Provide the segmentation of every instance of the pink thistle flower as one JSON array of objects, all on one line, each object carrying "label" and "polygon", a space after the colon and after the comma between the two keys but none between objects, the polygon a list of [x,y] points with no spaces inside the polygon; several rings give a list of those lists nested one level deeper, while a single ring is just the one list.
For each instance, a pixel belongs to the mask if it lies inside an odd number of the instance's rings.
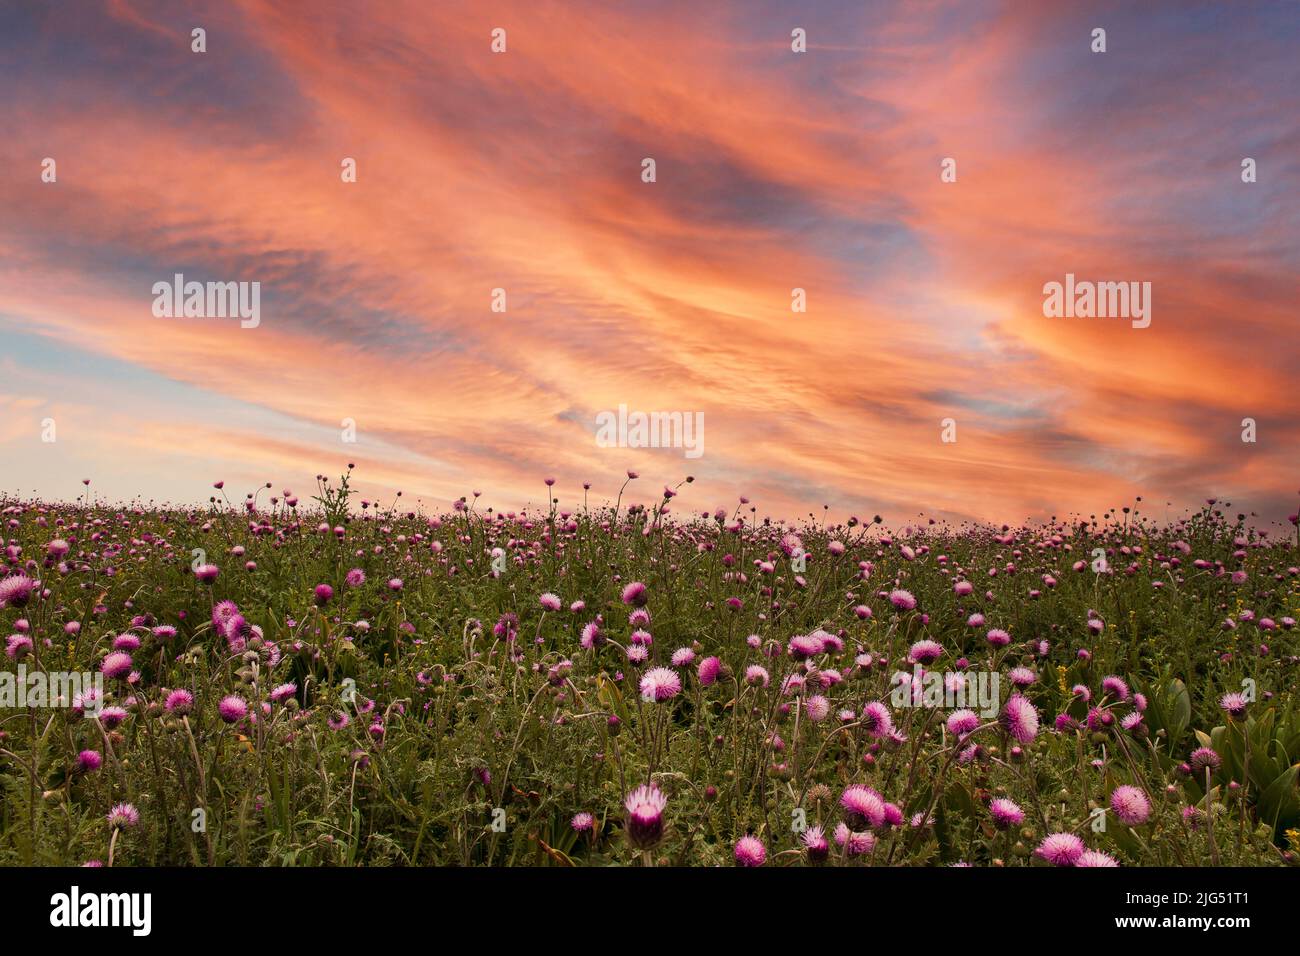
[{"label": "pink thistle flower", "polygon": [[1149,819],[1151,812],[1151,806],[1146,796],[1142,790],[1134,786],[1128,785],[1123,785],[1116,788],[1111,795],[1110,804],[1118,819],[1127,826],[1140,826]]},{"label": "pink thistle flower", "polygon": [[133,634],[123,634],[115,637],[112,643],[112,649],[116,651],[123,651],[129,653],[135,651],[141,646],[141,642],[140,638]]},{"label": "pink thistle flower", "polygon": [[1237,718],[1244,716],[1247,708],[1247,702],[1244,696],[1240,693],[1228,693],[1223,695],[1219,702],[1221,709],[1232,717]]},{"label": "pink thistle flower", "polygon": [[949,717],[947,723],[948,731],[959,737],[964,736],[974,731],[980,724],[979,716],[969,709],[961,709],[953,712]]},{"label": "pink thistle flower", "polygon": [[625,825],[625,832],[630,843],[636,848],[642,850],[652,849],[661,841],[664,830],[663,813],[667,803],[667,799],[654,783],[640,787],[627,796],[624,804],[627,814]]},{"label": "pink thistle flower", "polygon": [[805,707],[808,718],[815,723],[819,723],[828,716],[831,708],[831,703],[826,697],[819,695],[814,695],[807,698],[805,702]]},{"label": "pink thistle flower", "polygon": [[820,864],[828,858],[830,847],[822,826],[813,826],[806,829],[801,836],[801,841],[808,859],[812,864]]},{"label": "pink thistle flower", "polygon": [[624,587],[621,593],[621,600],[626,605],[641,607],[647,602],[647,588],[644,583],[637,581],[633,581]]},{"label": "pink thistle flower", "polygon": [[111,828],[118,829],[124,829],[137,826],[140,821],[140,813],[131,803],[119,803],[111,808],[107,820]]},{"label": "pink thistle flower", "polygon": [[128,716],[128,712],[124,708],[116,706],[105,707],[99,712],[98,719],[103,727],[110,730],[114,729],[124,723]]},{"label": "pink thistle flower", "polygon": [[840,802],[845,814],[845,822],[853,831],[882,827],[886,820],[885,802],[874,789],[861,785],[854,784],[845,789]]},{"label": "pink thistle flower", "polygon": [[1008,675],[1008,678],[1015,687],[1020,688],[1031,686],[1037,679],[1035,673],[1030,669],[1026,667],[1018,667],[1011,670]]},{"label": "pink thistle flower", "polygon": [[1216,751],[1208,747],[1200,747],[1193,751],[1189,761],[1192,769],[1199,774],[1203,775],[1206,769],[1213,771],[1217,770],[1221,764],[1221,757]]},{"label": "pink thistle flower", "polygon": [[790,640],[788,647],[788,654],[796,660],[804,660],[822,653],[825,648],[824,640],[815,634],[810,635],[797,635]]},{"label": "pink thistle flower", "polygon": [[601,631],[598,623],[594,621],[584,626],[581,632],[580,641],[580,646],[585,649],[590,650],[594,649],[604,644],[606,639]]},{"label": "pink thistle flower", "polygon": [[1056,866],[1073,866],[1087,849],[1079,837],[1071,833],[1059,832],[1046,836],[1034,852],[1039,857]]},{"label": "pink thistle flower", "polygon": [[929,664],[939,658],[943,652],[942,646],[935,641],[926,639],[914,643],[909,650],[909,659],[912,663]]},{"label": "pink thistle flower", "polygon": [[889,601],[897,610],[914,610],[917,606],[917,600],[910,592],[900,589],[896,589],[889,594]]},{"label": "pink thistle flower", "polygon": [[1119,867],[1118,862],[1111,856],[1101,851],[1085,850],[1077,859],[1074,864],[1075,867]]},{"label": "pink thistle flower", "polygon": [[662,702],[677,696],[681,691],[681,681],[676,672],[669,668],[663,667],[656,667],[646,672],[640,682],[640,688],[642,699],[649,702]]},{"label": "pink thistle flower", "polygon": [[78,768],[83,772],[90,772],[98,770],[102,763],[102,755],[96,751],[87,749],[80,752],[77,759]]},{"label": "pink thistle flower", "polygon": [[225,723],[233,724],[245,718],[248,709],[247,702],[237,695],[232,694],[225,697],[219,702],[218,709],[221,718]]},{"label": "pink thistle flower", "polygon": [[124,652],[113,652],[106,656],[100,668],[102,674],[109,679],[122,679],[131,673],[133,666],[132,656]]},{"label": "pink thistle flower", "polygon": [[12,660],[20,660],[32,652],[34,648],[32,638],[22,634],[15,634],[8,637],[6,641],[6,656]]},{"label": "pink thistle flower", "polygon": [[21,608],[27,605],[36,586],[36,582],[24,574],[20,573],[15,575],[0,578],[0,608],[8,607]]},{"label": "pink thistle flower", "polygon": [[1130,691],[1127,683],[1117,676],[1110,675],[1102,679],[1101,685],[1103,693],[1114,697],[1120,701],[1127,701],[1130,696]]},{"label": "pink thistle flower", "polygon": [[735,844],[734,854],[737,864],[742,867],[755,867],[762,866],[766,859],[766,848],[756,837],[746,835]]},{"label": "pink thistle flower", "polygon": [[891,802],[885,802],[885,822],[887,827],[901,827],[904,823],[905,819],[902,810],[895,804]]},{"label": "pink thistle flower", "polygon": [[882,701],[873,701],[864,706],[862,717],[864,725],[871,736],[877,738],[886,737],[892,734],[894,727],[891,714],[887,706]]},{"label": "pink thistle flower", "polygon": [[996,647],[1005,647],[1011,642],[1011,636],[1005,630],[999,629],[992,629],[987,632],[986,639],[991,646]]},{"label": "pink thistle flower", "polygon": [[844,848],[846,855],[852,858],[869,854],[873,851],[876,845],[876,837],[871,832],[854,832],[845,823],[841,822],[834,831],[834,838],[837,844]]},{"label": "pink thistle flower", "polygon": [[1017,693],[1012,695],[1005,704],[1001,717],[1002,727],[1021,744],[1028,744],[1035,739],[1039,726],[1039,714],[1028,699]]},{"label": "pink thistle flower", "polygon": [[1003,798],[996,798],[990,802],[989,809],[995,825],[999,830],[1006,830],[1019,825],[1024,821],[1025,816],[1023,810],[1013,801]]}]

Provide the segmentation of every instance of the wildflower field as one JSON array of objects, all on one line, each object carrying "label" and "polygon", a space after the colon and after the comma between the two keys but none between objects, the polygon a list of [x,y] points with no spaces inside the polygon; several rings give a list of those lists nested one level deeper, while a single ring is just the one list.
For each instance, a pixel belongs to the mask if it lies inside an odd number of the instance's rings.
[{"label": "wildflower field", "polygon": [[[440,516],[357,500],[346,475],[300,501],[289,491],[214,497],[206,509],[2,499],[6,559],[0,594],[6,695],[0,715],[0,863],[9,865],[640,866],[1273,866],[1295,864],[1300,841],[1300,717],[1296,705],[1300,560],[1294,537],[1255,529],[1221,503],[1160,526],[1129,510],[1023,528],[888,527],[874,519],[777,525],[747,501],[713,512],[693,502],[690,480],[664,490],[652,506],[592,502],[548,487],[548,506],[502,514],[470,496]],[[65,674],[95,675],[73,696],[35,697]]]}]

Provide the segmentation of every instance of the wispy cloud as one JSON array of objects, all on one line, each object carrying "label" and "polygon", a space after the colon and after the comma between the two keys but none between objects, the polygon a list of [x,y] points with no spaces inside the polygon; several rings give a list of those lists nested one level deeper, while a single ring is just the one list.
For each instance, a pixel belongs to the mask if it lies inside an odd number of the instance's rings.
[{"label": "wispy cloud", "polygon": [[[0,322],[16,346],[0,377],[6,485],[60,494],[92,473],[115,493],[202,499],[216,477],[299,484],[352,458],[376,489],[402,488],[437,505],[477,487],[503,505],[538,499],[543,475],[610,495],[627,466],[660,483],[697,475],[689,506],[712,507],[745,493],[792,517],[812,508],[998,520],[1102,509],[1142,495],[1181,506],[1224,494],[1273,518],[1294,501],[1300,441],[1289,384],[1300,350],[1294,327],[1300,245],[1297,26],[1285,3],[1238,4],[1230,13],[1175,4],[822,4],[803,12],[778,3],[678,4],[393,3],[360,13],[353,4],[197,4],[110,0],[74,25],[31,3],[0,11],[0,49],[10,86],[0,168]],[[705,412],[707,455],[689,463],[672,450],[600,449],[592,438],[595,413],[619,406]],[[1153,325],[1043,317],[1042,285],[1066,275],[1153,283]],[[150,288],[178,272],[195,281],[260,281],[263,321],[255,331],[218,319],[155,319]],[[42,444],[36,411],[55,406],[79,425]],[[1088,51],[1092,27],[1108,28],[1108,53]],[[808,30],[808,54],[789,51],[794,26]],[[489,51],[492,28],[507,28],[508,53]],[[1258,160],[1259,182],[1241,183],[1242,157]],[[189,52],[193,27],[207,29],[207,53]],[[58,183],[40,182],[40,161],[57,159]],[[957,183],[939,181],[944,157],[957,159]],[[1258,421],[1258,442],[1240,442],[1244,417]],[[341,182],[342,158],[357,160],[357,183]],[[642,158],[657,160],[657,182],[640,181]],[[340,442],[343,419],[356,421],[357,445]],[[806,290],[807,312],[791,312],[792,288]],[[956,443],[940,441],[944,418],[956,420]],[[507,312],[490,311],[495,288],[506,289]]]}]

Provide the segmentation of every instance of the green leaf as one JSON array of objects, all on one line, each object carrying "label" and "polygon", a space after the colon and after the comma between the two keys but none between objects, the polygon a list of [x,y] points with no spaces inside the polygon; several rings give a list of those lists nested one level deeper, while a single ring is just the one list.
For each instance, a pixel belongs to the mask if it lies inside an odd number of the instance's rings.
[{"label": "green leaf", "polygon": [[1169,718],[1168,735],[1168,740],[1171,747],[1175,747],[1181,739],[1190,723],[1192,710],[1190,694],[1184,682],[1180,679],[1174,678],[1168,684],[1166,690],[1168,695],[1171,699],[1171,714]]},{"label": "green leaf", "polygon": [[1261,819],[1274,826],[1276,830],[1284,830],[1300,819],[1300,799],[1297,794],[1296,781],[1300,766],[1297,764],[1289,768],[1276,778],[1259,797],[1258,808]]}]

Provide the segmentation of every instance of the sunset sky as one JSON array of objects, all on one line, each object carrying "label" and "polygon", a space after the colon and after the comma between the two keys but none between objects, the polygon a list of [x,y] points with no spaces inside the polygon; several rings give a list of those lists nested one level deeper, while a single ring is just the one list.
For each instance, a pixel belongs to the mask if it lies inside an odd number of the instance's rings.
[{"label": "sunset sky", "polygon": [[[768,515],[847,514],[1009,521],[1100,511],[1142,495],[1157,518],[1216,496],[1280,522],[1300,504],[1300,5],[1289,3],[573,2],[356,2],[3,0],[0,28],[0,490],[71,500],[87,477],[101,496],[203,502],[219,478],[234,495],[267,481],[307,498],[315,476],[356,461],[363,491],[440,508],[476,489],[499,508],[542,502],[548,475],[564,504],[614,497],[628,467],[643,501],[692,473],[683,509],[728,507],[745,493]],[[1152,283],[1152,325],[1138,330],[1126,319],[1043,317],[1043,285],[1065,278]],[[181,272],[187,280],[261,282],[260,326],[225,318],[155,318],[152,285]],[[597,447],[595,417],[618,408],[704,413],[704,452]],[[807,313],[791,311],[791,289],[806,289]],[[192,28],[205,29],[207,53],[191,52]],[[957,182],[940,181],[943,158],[956,159]],[[506,289],[507,312],[491,312],[492,289]],[[791,51],[793,29],[807,30],[807,53]],[[1091,52],[1093,28],[1106,29],[1106,53]],[[1257,182],[1242,182],[1243,158],[1257,161]],[[956,420],[956,443],[940,441],[944,418]],[[340,177],[344,157],[357,160],[357,182]],[[506,53],[491,51],[493,29],[506,30]],[[57,182],[42,182],[44,158],[57,161]],[[342,441],[342,420],[356,420],[356,444]],[[1255,419],[1258,441],[1242,443],[1245,417]],[[656,160],[656,182],[642,182],[643,158]]]}]

